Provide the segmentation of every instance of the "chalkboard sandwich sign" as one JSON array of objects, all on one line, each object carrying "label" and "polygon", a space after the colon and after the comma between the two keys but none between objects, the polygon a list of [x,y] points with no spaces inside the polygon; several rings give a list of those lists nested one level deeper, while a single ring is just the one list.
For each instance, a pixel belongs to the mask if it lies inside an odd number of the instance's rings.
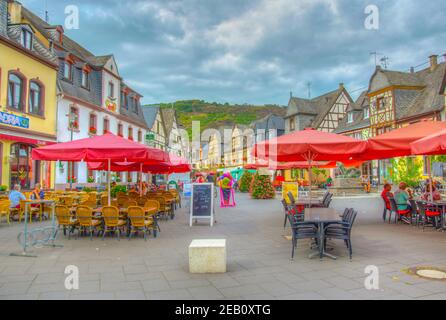
[{"label": "chalkboard sandwich sign", "polygon": [[194,225],[193,224],[193,220],[202,219],[209,219],[211,228],[213,226],[214,218],[214,183],[199,183],[197,184],[192,184],[191,196],[190,217],[190,226]]}]

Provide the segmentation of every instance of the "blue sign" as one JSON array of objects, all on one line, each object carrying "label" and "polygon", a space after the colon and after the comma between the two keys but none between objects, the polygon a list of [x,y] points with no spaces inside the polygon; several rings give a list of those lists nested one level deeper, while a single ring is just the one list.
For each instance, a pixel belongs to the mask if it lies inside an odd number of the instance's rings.
[{"label": "blue sign", "polygon": [[29,119],[27,118],[18,116],[0,111],[0,123],[17,127],[28,129],[29,127]]}]

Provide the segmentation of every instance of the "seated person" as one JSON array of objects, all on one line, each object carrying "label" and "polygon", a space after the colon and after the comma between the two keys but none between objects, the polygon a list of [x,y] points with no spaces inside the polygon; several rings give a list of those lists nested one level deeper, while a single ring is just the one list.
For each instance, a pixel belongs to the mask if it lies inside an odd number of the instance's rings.
[{"label": "seated person", "polygon": [[[436,188],[435,185],[432,185],[432,193],[433,201],[437,201],[441,200],[441,196],[439,192]],[[431,200],[430,183],[426,185],[426,190],[422,197],[423,200]]]},{"label": "seated person", "polygon": [[404,181],[399,184],[399,188],[394,194],[394,198],[397,205],[397,209],[400,210],[411,210],[411,206],[408,203],[409,199],[413,198],[409,195],[409,194],[407,190],[407,185]]},{"label": "seated person", "polygon": [[[13,189],[10,193],[9,195],[9,199],[11,203],[10,208],[15,209],[19,209],[20,207],[20,200],[26,200],[26,197],[20,192],[21,188],[21,186],[17,184],[15,184]],[[19,212],[17,211],[16,210],[16,215],[11,218],[16,221],[17,221]]]},{"label": "seated person", "polygon": [[43,200],[44,198],[44,193],[42,189],[41,191],[41,187],[40,183],[35,184],[35,187],[30,197],[33,200]]},{"label": "seated person", "polygon": [[393,195],[391,191],[392,187],[391,184],[387,183],[384,186],[384,188],[381,194],[381,196],[385,202],[387,210],[391,210],[391,207],[389,199],[391,197],[393,197]]}]

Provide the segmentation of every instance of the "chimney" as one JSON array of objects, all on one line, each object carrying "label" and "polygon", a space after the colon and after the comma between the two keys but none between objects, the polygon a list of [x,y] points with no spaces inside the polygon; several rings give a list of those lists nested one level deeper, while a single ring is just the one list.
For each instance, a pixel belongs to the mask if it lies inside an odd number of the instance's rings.
[{"label": "chimney", "polygon": [[414,69],[415,71],[414,67],[410,67],[410,73],[414,73]]},{"label": "chimney", "polygon": [[291,90],[290,93],[290,99],[293,98],[293,94]]},{"label": "chimney", "polygon": [[344,89],[344,83],[339,83],[339,89],[342,90]]},{"label": "chimney", "polygon": [[433,71],[435,70],[438,64],[438,55],[432,55],[429,57],[430,63],[430,70]]},{"label": "chimney", "polygon": [[0,36],[7,36],[8,15],[8,0],[0,0]]},{"label": "chimney", "polygon": [[20,24],[22,21],[22,5],[20,2],[11,0],[8,0],[9,6],[10,23],[13,24]]}]

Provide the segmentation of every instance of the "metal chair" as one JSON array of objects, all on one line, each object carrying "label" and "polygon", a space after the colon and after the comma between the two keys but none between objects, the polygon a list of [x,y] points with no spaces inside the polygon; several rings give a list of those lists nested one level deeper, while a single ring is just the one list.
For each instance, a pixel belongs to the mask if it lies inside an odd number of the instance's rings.
[{"label": "metal chair", "polygon": [[325,249],[327,239],[335,239],[344,240],[346,247],[347,247],[350,260],[352,259],[352,254],[351,231],[357,215],[357,212],[351,209],[345,215],[343,221],[339,222],[331,223],[325,226],[323,232],[324,237],[324,241],[323,245]]},{"label": "metal chair", "polygon": [[390,202],[387,202],[385,198],[383,197],[381,197],[383,201],[384,205],[383,214],[383,219],[384,223],[386,221],[387,213],[388,211],[391,216],[391,211]]},{"label": "metal chair", "polygon": [[[292,229],[292,247],[291,260],[294,260],[295,249],[297,246],[297,241],[303,239],[314,239],[319,244],[320,235],[317,223],[311,222],[297,222],[293,215],[287,215]],[[321,250],[321,247],[318,249]]]},{"label": "metal chair", "polygon": [[419,219],[421,219],[422,227],[423,232],[426,225],[432,227],[436,229],[436,228],[438,224],[438,219],[440,218],[441,214],[442,213],[434,211],[431,209],[429,209],[424,201],[416,201],[417,207],[418,205],[419,215]]},{"label": "metal chair", "polygon": [[[410,214],[411,213],[411,209],[407,209],[403,210],[398,209],[398,207],[394,198],[389,198],[389,200],[391,207],[392,212],[395,213],[395,223],[396,223],[404,216],[406,217],[405,221],[404,219],[403,221],[410,224],[410,222],[406,219],[408,218],[406,216]],[[389,216],[389,224],[390,222],[391,216],[390,218]]]}]

